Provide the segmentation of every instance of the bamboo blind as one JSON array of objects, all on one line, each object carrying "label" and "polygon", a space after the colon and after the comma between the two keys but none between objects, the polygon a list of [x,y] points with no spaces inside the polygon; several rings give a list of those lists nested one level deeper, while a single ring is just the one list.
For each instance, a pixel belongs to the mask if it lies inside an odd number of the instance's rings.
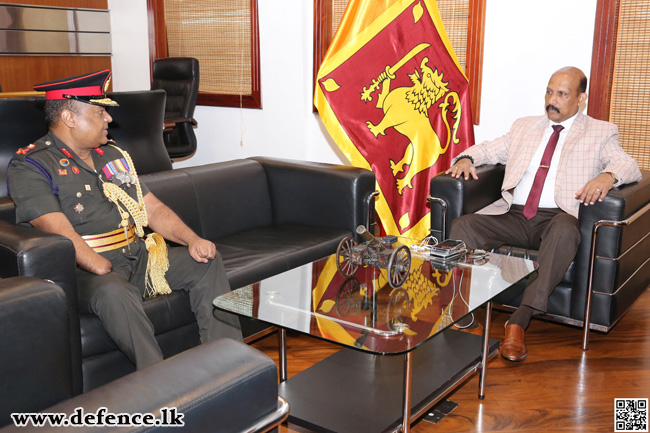
[{"label": "bamboo blind", "polygon": [[467,42],[467,37],[469,17],[469,0],[437,0],[437,4],[441,15],[442,20],[454,51],[464,72],[466,68]]},{"label": "bamboo blind", "polygon": [[201,69],[200,92],[209,94],[248,95],[252,94],[251,49],[251,13],[250,0],[165,0],[164,4],[169,57],[193,57],[198,59]]},{"label": "bamboo blind", "polygon": [[[467,43],[467,36],[469,17],[469,0],[437,0],[437,4],[440,11],[441,17],[451,43],[456,55],[463,70],[465,70],[466,63]],[[332,35],[334,34],[339,24],[349,0],[332,0]]]},{"label": "bamboo blind", "polygon": [[650,2],[646,0],[621,0],[618,18],[618,33],[616,43],[614,74],[612,89],[612,98],[610,108],[610,121],[619,126],[620,140],[623,148],[637,160],[641,168],[650,169],[650,138],[648,134],[648,124],[650,124],[650,34]]}]

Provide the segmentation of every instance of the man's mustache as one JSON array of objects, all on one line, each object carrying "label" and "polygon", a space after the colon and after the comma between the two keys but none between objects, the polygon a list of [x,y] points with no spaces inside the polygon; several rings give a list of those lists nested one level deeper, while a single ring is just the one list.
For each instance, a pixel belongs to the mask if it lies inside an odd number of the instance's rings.
[{"label": "man's mustache", "polygon": [[555,112],[560,113],[560,110],[558,108],[551,104],[550,104],[546,106],[546,111],[549,112],[550,110],[554,110]]}]

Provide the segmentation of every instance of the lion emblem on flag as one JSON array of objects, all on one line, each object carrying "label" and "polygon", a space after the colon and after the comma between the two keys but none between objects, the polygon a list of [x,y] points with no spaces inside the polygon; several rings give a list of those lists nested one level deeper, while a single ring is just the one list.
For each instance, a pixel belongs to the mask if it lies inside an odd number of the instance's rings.
[{"label": "lion emblem on flag", "polygon": [[[420,64],[420,72],[416,68],[413,74],[407,74],[414,86],[390,89],[391,80],[395,78],[395,71],[420,48],[416,47],[395,66],[387,66],[385,71],[381,73],[369,88],[364,88],[361,99],[365,101],[372,100],[371,92],[381,87],[376,106],[383,111],[384,115],[381,121],[376,125],[369,121],[365,122],[372,134],[377,138],[381,135],[385,135],[387,129],[391,128],[408,138],[409,142],[401,159],[397,161],[389,160],[390,168],[396,181],[397,190],[400,196],[405,188],[413,188],[412,180],[415,175],[433,166],[441,154],[447,151],[450,142],[459,143],[456,136],[461,114],[460,98],[457,93],[449,90],[442,74],[437,69],[433,70],[428,64],[430,58],[424,57]],[[429,118],[429,109],[440,101],[438,107],[441,111],[442,118],[447,130],[446,141],[443,145]],[[450,127],[449,112],[454,123]],[[406,173],[401,177],[397,176],[404,171],[406,166]]]}]

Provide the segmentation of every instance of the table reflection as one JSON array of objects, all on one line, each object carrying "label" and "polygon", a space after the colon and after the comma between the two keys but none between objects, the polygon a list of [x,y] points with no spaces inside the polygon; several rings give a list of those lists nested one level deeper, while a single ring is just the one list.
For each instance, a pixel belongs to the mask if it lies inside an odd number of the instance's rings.
[{"label": "table reflection", "polygon": [[400,288],[392,288],[388,283],[386,270],[369,265],[360,267],[353,276],[347,277],[337,271],[336,257],[332,256],[234,291],[216,299],[215,306],[229,311],[373,353],[401,353],[411,349],[448,327],[536,269],[536,263],[524,259],[490,254],[479,259],[462,260],[454,263],[439,263],[416,256],[412,257],[411,269],[405,282]]}]

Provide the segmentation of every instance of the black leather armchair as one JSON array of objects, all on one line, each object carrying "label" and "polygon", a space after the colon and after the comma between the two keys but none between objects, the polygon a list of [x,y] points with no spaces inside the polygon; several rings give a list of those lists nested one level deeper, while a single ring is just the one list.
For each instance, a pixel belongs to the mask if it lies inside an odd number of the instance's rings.
[{"label": "black leather armchair", "polygon": [[195,153],[197,146],[197,140],[193,130],[197,125],[197,121],[193,118],[199,87],[199,63],[197,59],[185,57],[156,58],[153,65],[151,89],[163,89],[168,94],[165,109],[165,120],[164,141],[170,158],[182,158],[190,156]]},{"label": "black leather armchair", "polygon": [[[30,277],[15,277],[0,281],[0,381],[2,388],[0,395],[0,427],[2,432],[26,431],[12,420],[11,415],[15,413],[27,414],[41,412],[72,415],[81,407],[85,414],[98,413],[102,407],[112,414],[150,413],[159,418],[162,408],[176,408],[182,419],[184,432],[216,432],[266,431],[273,429],[288,416],[288,404],[277,395],[277,368],[272,360],[254,348],[232,340],[224,339],[200,346],[87,393],[72,397],[67,302],[63,290],[53,283]],[[60,427],[67,432],[106,431],[110,429],[87,425]],[[119,431],[142,431],[142,426],[121,427]],[[146,431],[159,431],[166,426],[154,426]],[[29,423],[26,427],[37,427]]]},{"label": "black leather armchair", "polygon": [[[576,258],[567,271],[561,284],[556,287],[549,298],[547,318],[564,323],[584,327],[583,348],[587,349],[589,329],[607,332],[620,320],[633,303],[650,284],[650,171],[642,171],[643,177],[640,182],[612,189],[604,201],[591,206],[581,206],[579,216],[582,240]],[[499,198],[505,170],[504,166],[482,166],[477,168],[478,181],[458,179],[441,173],[430,181],[431,225],[432,235],[440,239],[446,239],[452,221],[461,215],[476,212]],[[520,305],[525,283],[521,282],[495,299],[497,303],[509,310]],[[505,245],[497,253],[525,256],[535,259],[538,252]]]}]

